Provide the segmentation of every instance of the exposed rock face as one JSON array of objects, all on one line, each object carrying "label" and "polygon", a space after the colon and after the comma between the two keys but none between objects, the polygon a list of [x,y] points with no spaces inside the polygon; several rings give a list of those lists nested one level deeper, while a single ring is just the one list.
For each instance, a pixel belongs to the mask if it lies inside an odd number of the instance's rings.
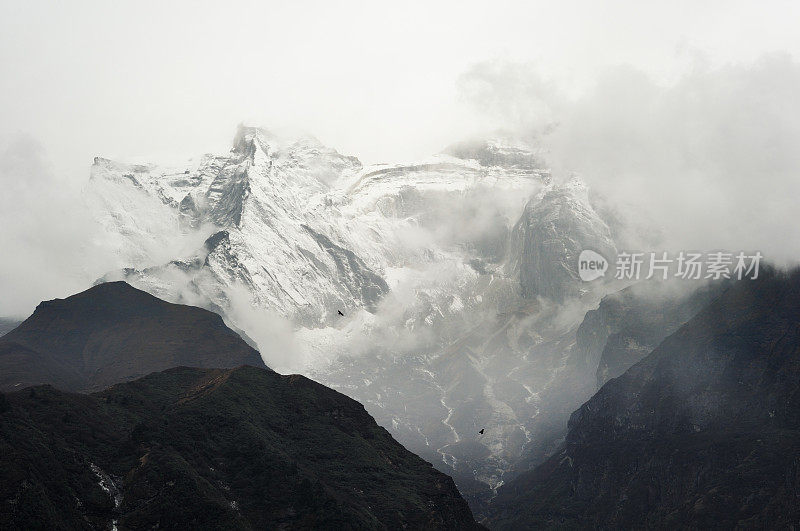
[{"label": "exposed rock face", "polygon": [[0,390],[15,390],[32,385],[51,384],[63,390],[76,391],[98,390],[113,384],[179,365],[214,368],[247,365],[265,367],[260,355],[224,324],[220,315],[198,308],[166,303],[121,281],[98,285],[80,294],[41,303],[31,317],[0,339]]},{"label": "exposed rock face", "polygon": [[627,528],[650,527],[726,527],[779,528],[792,526],[800,517],[796,496],[800,489],[800,435],[800,272],[789,274],[767,273],[757,280],[744,280],[735,284],[664,341],[653,352],[622,375],[606,383],[596,395],[571,416],[566,442],[562,449],[542,465],[500,490],[495,503],[494,528],[557,527]]},{"label": "exposed rock face", "polygon": [[[363,261],[353,252],[334,243],[325,235],[315,231],[310,227],[303,225],[302,227],[311,234],[321,248],[328,253],[336,267],[336,272],[330,272],[331,276],[335,276],[346,288],[350,293],[353,299],[361,302],[365,309],[374,312],[382,296],[389,291],[389,287],[383,278],[370,270]],[[325,268],[324,263],[319,266]]]},{"label": "exposed rock face", "polygon": [[578,276],[578,257],[583,250],[591,250],[601,254],[609,261],[613,261],[616,251],[609,227],[591,205],[586,187],[579,181],[574,180],[565,185],[552,188],[545,192],[543,196],[530,201],[512,233],[510,274],[518,276],[523,296],[528,297],[541,296],[559,302],[577,296],[591,288],[590,284],[582,283]]},{"label": "exposed rock face", "polygon": [[[0,396],[0,493],[3,499],[0,527],[22,529],[38,527],[73,529],[186,529],[190,528],[271,529],[345,528],[350,529],[479,529],[451,479],[402,447],[353,400],[301,376],[281,376],[265,368],[243,367],[235,369],[171,369],[91,395],[68,394],[46,385]],[[202,349],[202,336],[195,343]]]}]

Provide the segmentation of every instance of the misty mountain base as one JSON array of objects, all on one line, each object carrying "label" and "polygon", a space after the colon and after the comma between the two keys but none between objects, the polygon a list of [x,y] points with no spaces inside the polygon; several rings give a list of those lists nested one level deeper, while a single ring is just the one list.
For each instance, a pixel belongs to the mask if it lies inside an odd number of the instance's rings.
[{"label": "misty mountain base", "polygon": [[500,529],[541,528],[793,528],[800,519],[800,340],[800,271],[785,273],[769,271],[759,280],[738,282],[727,289],[641,361],[605,385],[570,417],[567,438],[561,449],[533,471],[524,474],[499,491],[491,509],[490,527]]}]

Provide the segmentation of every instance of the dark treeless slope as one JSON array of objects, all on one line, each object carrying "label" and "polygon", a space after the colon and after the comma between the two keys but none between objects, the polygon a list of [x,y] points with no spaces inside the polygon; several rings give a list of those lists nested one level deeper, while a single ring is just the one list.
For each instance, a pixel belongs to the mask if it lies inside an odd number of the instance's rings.
[{"label": "dark treeless slope", "polygon": [[495,501],[492,523],[497,529],[547,527],[627,528],[631,527],[682,528],[787,528],[800,523],[800,293],[800,273],[782,274],[769,272],[757,281],[742,281],[731,287],[627,372],[604,385],[597,394],[572,415],[564,448],[546,462],[501,489]]},{"label": "dark treeless slope", "polygon": [[466,503],[459,495],[451,479],[402,447],[368,415],[361,404],[302,376],[282,376],[266,369],[243,367],[235,369],[175,368],[89,395],[66,393],[46,385],[0,396],[0,528],[107,529],[114,523],[120,529],[188,529],[211,528],[240,529],[309,528],[362,529],[477,529]]},{"label": "dark treeless slope", "polygon": [[42,302],[28,319],[0,339],[0,390],[16,390],[27,386],[46,383],[68,391],[91,391],[176,366],[215,367],[229,368],[245,365],[265,367],[259,353],[228,328],[217,314],[195,307],[167,303],[123,282],[109,282],[67,298]]}]

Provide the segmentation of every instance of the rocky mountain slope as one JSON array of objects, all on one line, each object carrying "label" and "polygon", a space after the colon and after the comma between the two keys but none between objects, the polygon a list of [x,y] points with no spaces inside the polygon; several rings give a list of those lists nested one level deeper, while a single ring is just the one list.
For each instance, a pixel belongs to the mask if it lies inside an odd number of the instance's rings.
[{"label": "rocky mountain slope", "polygon": [[478,527],[451,479],[402,447],[353,400],[301,376],[281,376],[265,368],[245,367],[234,369],[175,368],[90,395],[69,394],[46,385],[0,396],[0,500],[0,528],[145,529],[227,528],[471,529]]},{"label": "rocky mountain slope", "polygon": [[150,373],[181,365],[212,368],[248,365],[265,368],[261,355],[224,324],[221,316],[203,309],[164,302],[123,282],[114,282],[99,285],[71,297],[42,302],[31,317],[0,339],[0,390],[16,390],[32,385],[47,383],[67,391],[88,391],[102,389],[114,383],[135,379]]},{"label": "rocky mountain slope", "polygon": [[510,256],[508,267],[511,276],[518,277],[523,296],[530,298],[540,296],[559,302],[579,296],[582,289],[588,289],[592,285],[579,283],[576,268],[581,251],[589,249],[608,257],[616,256],[616,248],[609,226],[591,205],[586,187],[580,180],[572,180],[563,186],[548,189],[541,198],[535,198],[528,202],[522,215],[513,230],[511,244],[517,251]]},{"label": "rocky mountain slope", "polygon": [[800,388],[800,272],[787,273],[768,272],[756,280],[739,281],[662,342],[652,353],[618,377],[607,382],[594,397],[572,414],[564,447],[543,464],[501,489],[494,501],[492,526],[501,529],[556,527],[628,528],[633,527],[679,528],[734,527],[765,528],[792,527],[800,518],[796,498],[800,488],[798,453],[800,449]]}]

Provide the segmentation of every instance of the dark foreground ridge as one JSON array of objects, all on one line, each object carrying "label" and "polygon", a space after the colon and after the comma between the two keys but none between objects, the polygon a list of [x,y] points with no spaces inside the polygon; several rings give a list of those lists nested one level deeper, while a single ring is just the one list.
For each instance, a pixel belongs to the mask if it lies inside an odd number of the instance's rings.
[{"label": "dark foreground ridge", "polygon": [[168,303],[132,287],[124,282],[111,282],[98,285],[71,297],[42,302],[28,319],[0,339],[0,390],[11,391],[38,384],[50,384],[60,389],[79,392],[100,390],[115,383],[132,380],[150,373],[178,366],[231,368],[243,365],[265,367],[260,354],[226,326],[219,315],[196,307]]},{"label": "dark foreground ridge", "polygon": [[605,384],[597,394],[572,415],[564,447],[541,465],[501,488],[493,504],[492,527],[499,529],[551,528],[793,528],[800,520],[800,292],[800,273],[783,274],[768,271],[760,280],[737,282],[627,372]]},{"label": "dark foreground ridge", "polygon": [[89,395],[66,393],[46,385],[0,396],[0,528],[107,529],[113,524],[120,529],[223,529],[326,528],[373,529],[478,528],[451,479],[399,445],[356,401],[301,376],[282,376],[267,369],[244,367],[233,369],[175,368]]}]

